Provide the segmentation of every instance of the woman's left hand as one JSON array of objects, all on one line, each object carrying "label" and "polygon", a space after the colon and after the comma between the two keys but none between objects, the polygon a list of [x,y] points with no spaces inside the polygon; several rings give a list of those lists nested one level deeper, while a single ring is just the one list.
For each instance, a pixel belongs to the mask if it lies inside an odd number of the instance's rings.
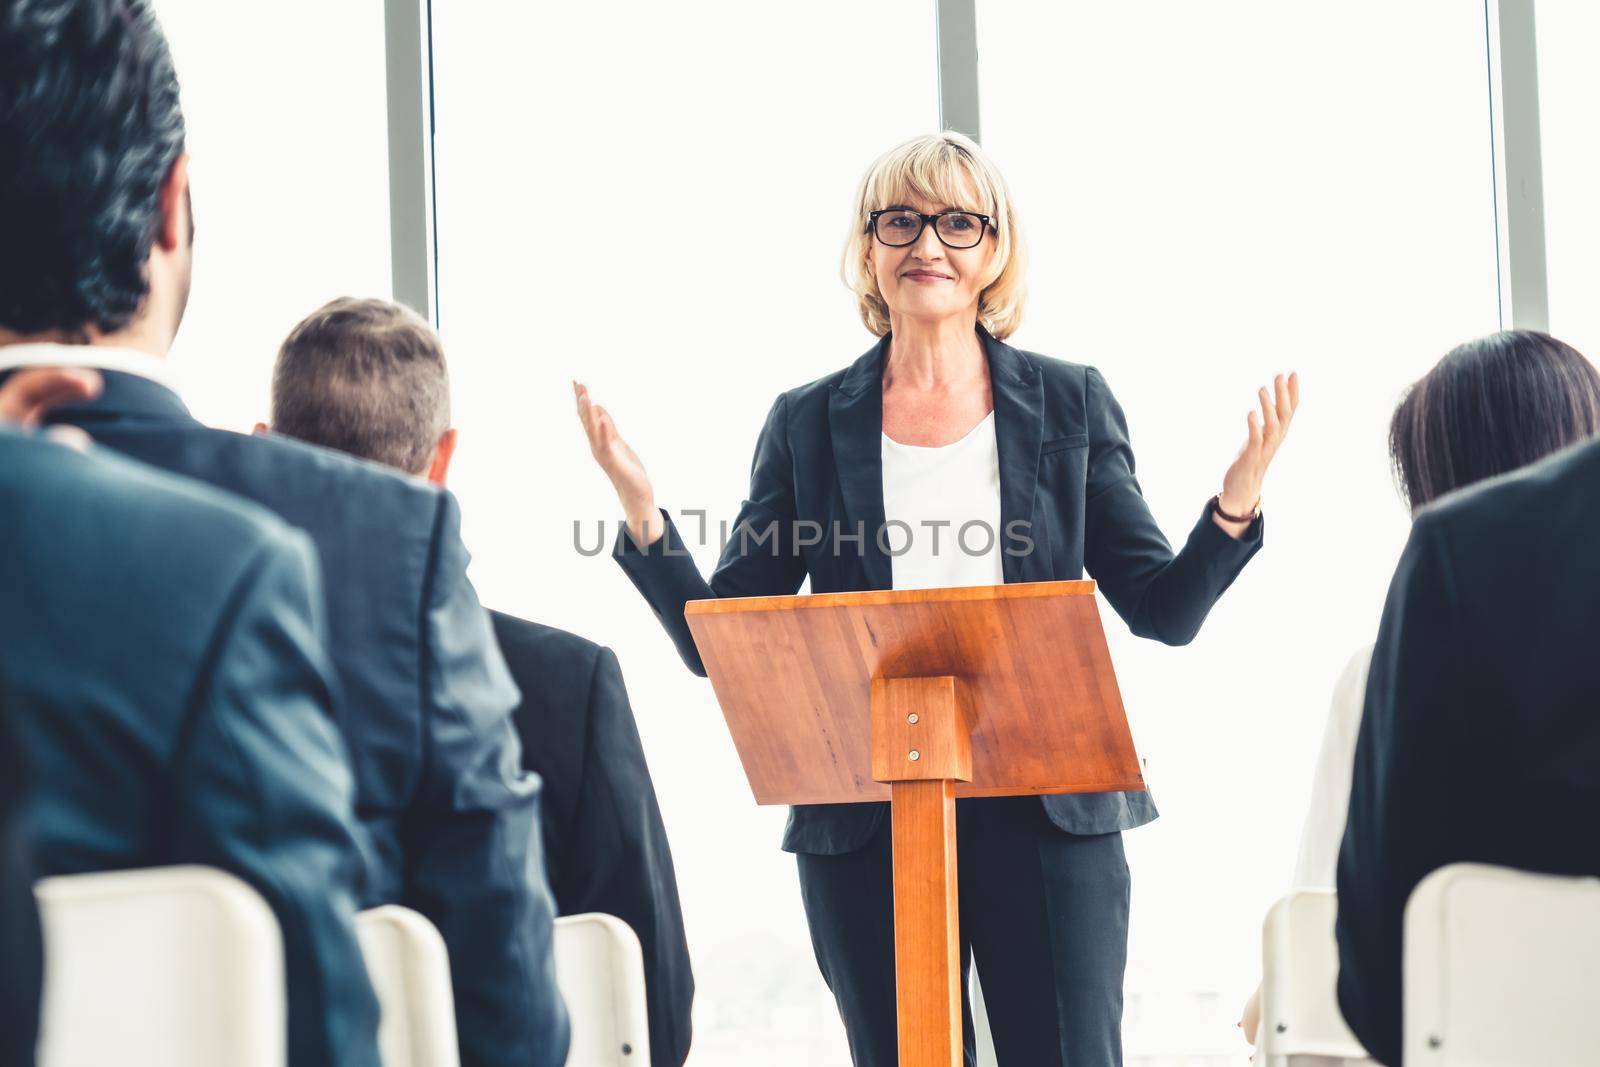
[{"label": "woman's left hand", "polygon": [[[1250,515],[1259,501],[1266,472],[1286,436],[1299,402],[1299,386],[1297,372],[1274,378],[1272,393],[1265,386],[1259,390],[1260,412],[1252,411],[1248,417],[1248,440],[1225,474],[1219,502],[1221,510],[1231,515]],[[1218,522],[1226,528],[1238,525],[1242,534],[1243,525],[1228,523],[1218,515]]]}]

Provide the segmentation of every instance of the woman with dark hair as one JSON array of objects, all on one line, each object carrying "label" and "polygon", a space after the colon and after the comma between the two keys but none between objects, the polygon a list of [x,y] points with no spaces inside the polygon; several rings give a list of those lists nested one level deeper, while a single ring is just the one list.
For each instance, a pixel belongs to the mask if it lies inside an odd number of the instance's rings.
[{"label": "woman with dark hair", "polygon": [[1405,393],[1390,422],[1389,447],[1397,482],[1406,502],[1415,510],[1450,492],[1518,468],[1600,433],[1600,372],[1574,348],[1541,332],[1521,330],[1497,333],[1456,347]]},{"label": "woman with dark hair", "polygon": [[[1540,331],[1514,330],[1494,334],[1457,346],[1405,392],[1392,417],[1389,433],[1390,457],[1399,493],[1414,513],[1449,493],[1515,470],[1600,434],[1600,371],[1576,349]],[[1321,746],[1295,868],[1293,887],[1332,889],[1349,801],[1353,762],[1372,650],[1370,644],[1352,658],[1337,682]],[[1240,1024],[1253,1044],[1259,1019],[1259,990],[1247,1005]]]}]

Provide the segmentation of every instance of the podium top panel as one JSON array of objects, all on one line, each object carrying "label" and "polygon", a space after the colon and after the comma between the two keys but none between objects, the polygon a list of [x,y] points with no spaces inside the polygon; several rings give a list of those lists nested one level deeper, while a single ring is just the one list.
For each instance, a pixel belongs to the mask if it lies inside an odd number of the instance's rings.
[{"label": "podium top panel", "polygon": [[800,804],[887,800],[890,787],[871,778],[870,694],[872,680],[955,675],[970,697],[975,722],[972,737],[972,781],[956,783],[958,797],[1143,790],[1143,782],[1100,621],[1092,580],[933,589],[890,590],[691,601],[685,614],[758,804]]}]

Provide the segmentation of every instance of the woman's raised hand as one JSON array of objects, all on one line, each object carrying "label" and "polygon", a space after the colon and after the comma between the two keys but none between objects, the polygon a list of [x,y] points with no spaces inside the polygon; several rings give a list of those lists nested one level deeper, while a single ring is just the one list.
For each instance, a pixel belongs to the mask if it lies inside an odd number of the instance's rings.
[{"label": "woman's raised hand", "polygon": [[592,455],[611,482],[623,507],[632,536],[639,545],[649,545],[659,538],[665,527],[656,506],[652,484],[638,456],[621,437],[610,414],[600,405],[592,403],[586,386],[574,381],[573,386],[578,415],[586,434]]},{"label": "woman's raised hand", "polygon": [[1248,415],[1248,437],[1244,446],[1225,474],[1219,503],[1222,510],[1231,515],[1249,515],[1260,499],[1265,474],[1287,433],[1299,403],[1298,374],[1276,375],[1271,392],[1263,386],[1258,395],[1260,410]]}]

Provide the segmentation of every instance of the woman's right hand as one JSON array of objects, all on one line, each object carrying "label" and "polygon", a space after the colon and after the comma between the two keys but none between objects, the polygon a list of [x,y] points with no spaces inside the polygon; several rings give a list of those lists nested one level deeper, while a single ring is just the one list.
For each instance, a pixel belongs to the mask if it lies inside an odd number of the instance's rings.
[{"label": "woman's right hand", "polygon": [[572,381],[578,414],[585,431],[592,455],[611,482],[625,513],[631,536],[640,547],[651,545],[662,536],[665,526],[655,503],[653,487],[641,461],[633,450],[621,437],[610,414],[602,407],[591,402],[586,385]]}]

